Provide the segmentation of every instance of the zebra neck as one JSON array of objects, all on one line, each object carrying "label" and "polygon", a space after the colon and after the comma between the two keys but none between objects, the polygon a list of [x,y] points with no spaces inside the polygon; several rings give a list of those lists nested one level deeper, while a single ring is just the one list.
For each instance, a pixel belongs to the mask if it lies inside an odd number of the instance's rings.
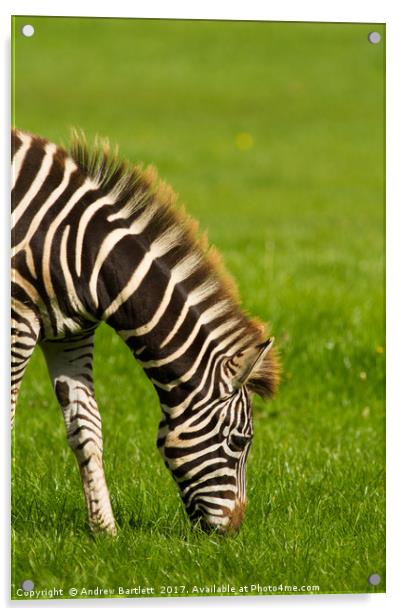
[{"label": "zebra neck", "polygon": [[195,409],[208,403],[209,400],[226,393],[222,391],[222,371],[225,361],[242,346],[244,338],[243,329],[238,327],[233,318],[218,318],[205,325],[205,314],[195,310],[186,316],[186,323],[172,336],[173,329],[166,335],[166,329],[156,327],[146,334],[135,334],[135,330],[119,330],[119,333],[125,341],[153,384],[157,393],[163,410],[168,414],[173,416],[191,407]]},{"label": "zebra neck", "polygon": [[[145,231],[136,233],[116,230],[117,243],[107,242],[101,256],[96,257],[90,281],[90,292],[100,319],[113,327],[126,342],[154,385],[162,405],[169,409],[191,403],[213,392],[216,397],[221,381],[216,374],[224,358],[244,346],[245,332],[249,336],[250,325],[212,268],[198,249],[190,250],[188,246],[181,247],[175,240],[179,228],[174,226],[162,235],[152,236],[147,217]],[[135,230],[140,231],[140,222],[137,217]]]}]

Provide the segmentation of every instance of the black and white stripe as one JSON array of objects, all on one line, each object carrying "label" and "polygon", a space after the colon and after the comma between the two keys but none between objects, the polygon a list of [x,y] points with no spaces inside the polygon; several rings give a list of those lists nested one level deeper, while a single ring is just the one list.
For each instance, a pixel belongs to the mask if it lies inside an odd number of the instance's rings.
[{"label": "black and white stripe", "polygon": [[172,191],[161,183],[157,184],[154,171],[129,166],[110,153],[104,143],[89,149],[82,138],[75,138],[69,153],[42,139],[16,130],[13,134],[12,217],[12,406],[13,415],[19,387],[29,358],[38,342],[43,350],[66,425],[68,441],[74,452],[80,469],[91,528],[116,531],[103,469],[101,420],[95,397],[92,376],[93,338],[96,327],[102,320],[114,328],[128,345],[158,392],[162,411],[157,444],[179,487],[189,517],[223,531],[240,527],[246,501],[245,465],[253,433],[250,394],[271,395],[276,387],[276,361],[271,349],[273,338],[264,342],[262,325],[243,314],[215,254],[196,233],[193,223],[175,205]]}]

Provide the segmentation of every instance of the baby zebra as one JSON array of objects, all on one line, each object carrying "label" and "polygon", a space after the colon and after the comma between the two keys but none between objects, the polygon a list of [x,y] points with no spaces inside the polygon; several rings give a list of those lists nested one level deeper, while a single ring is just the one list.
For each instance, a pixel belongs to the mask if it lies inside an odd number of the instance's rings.
[{"label": "baby zebra", "polygon": [[32,134],[16,130],[12,134],[12,415],[24,370],[37,343],[42,348],[56,395],[64,417],[68,440],[79,465],[91,529],[117,533],[104,474],[101,419],[94,393],[92,370],[94,332],[101,322],[106,322],[122,337],[156,389],[163,412],[156,443],[177,484],[190,519],[220,532],[238,529],[244,516],[246,500],[245,465],[253,435],[250,394],[256,393],[265,398],[273,395],[277,384],[277,363],[272,348],[273,338],[267,338],[262,324],[242,313],[233,284],[221,265],[218,255],[197,232],[197,226],[176,204],[171,188],[157,180],[155,171],[120,161],[104,141],[88,147],[83,136],[74,134],[68,151]]}]

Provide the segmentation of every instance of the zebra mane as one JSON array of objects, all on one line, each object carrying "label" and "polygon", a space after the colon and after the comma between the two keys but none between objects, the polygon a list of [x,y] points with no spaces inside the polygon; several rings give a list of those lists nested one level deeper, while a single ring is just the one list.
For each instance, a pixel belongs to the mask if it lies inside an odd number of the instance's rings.
[{"label": "zebra mane", "polygon": [[[199,233],[199,222],[189,216],[184,207],[177,205],[177,196],[169,185],[160,179],[155,168],[151,165],[144,169],[141,165],[134,165],[126,160],[119,158],[117,146],[112,149],[108,140],[96,137],[92,146],[89,144],[83,132],[72,130],[68,153],[82,172],[95,182],[99,189],[112,194],[119,202],[124,203],[123,207],[127,215],[134,213],[139,208],[156,206],[158,223],[161,233],[173,230],[182,258],[192,255],[198,256],[199,266],[203,276],[213,280],[217,284],[219,291],[218,301],[225,300],[230,304],[232,313],[241,319],[246,328],[245,339],[250,340],[250,344],[261,344],[268,336],[267,327],[262,321],[249,317],[241,307],[237,287],[232,276],[228,273],[216,248],[208,243],[207,232]],[[257,373],[253,373],[247,383],[250,390],[264,398],[271,397],[275,393],[279,378],[278,360],[275,349],[271,349],[260,365]]]}]

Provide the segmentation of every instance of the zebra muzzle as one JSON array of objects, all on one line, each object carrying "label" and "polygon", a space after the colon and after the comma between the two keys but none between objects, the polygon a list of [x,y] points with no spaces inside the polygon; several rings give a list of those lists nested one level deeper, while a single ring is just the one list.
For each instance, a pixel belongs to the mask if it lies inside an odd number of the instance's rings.
[{"label": "zebra muzzle", "polygon": [[219,531],[223,534],[236,534],[239,530],[245,515],[246,505],[245,501],[236,500],[234,510],[228,510],[224,512],[229,519],[228,525],[222,527]]},{"label": "zebra muzzle", "polygon": [[[224,506],[221,507],[222,513],[219,517],[222,519],[222,523],[217,523],[216,520],[218,516],[214,516],[214,521],[210,520],[206,515],[197,510],[189,516],[192,522],[199,525],[204,532],[217,532],[221,535],[231,535],[236,534],[239,530],[245,515],[246,505],[245,501],[236,500],[235,503],[234,509],[230,509]],[[229,520],[224,524],[223,520]]]}]

